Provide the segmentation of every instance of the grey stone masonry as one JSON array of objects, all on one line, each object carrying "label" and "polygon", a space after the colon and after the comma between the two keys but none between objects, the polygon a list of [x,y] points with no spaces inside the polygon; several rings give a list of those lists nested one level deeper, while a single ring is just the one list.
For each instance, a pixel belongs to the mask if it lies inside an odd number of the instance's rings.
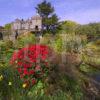
[{"label": "grey stone masonry", "polygon": [[19,30],[33,31],[41,31],[42,29],[42,17],[41,17],[38,15],[31,17],[31,19],[25,20],[21,19],[23,20],[17,19],[13,22],[12,21],[11,27],[11,29],[13,32],[17,30],[21,31]]}]

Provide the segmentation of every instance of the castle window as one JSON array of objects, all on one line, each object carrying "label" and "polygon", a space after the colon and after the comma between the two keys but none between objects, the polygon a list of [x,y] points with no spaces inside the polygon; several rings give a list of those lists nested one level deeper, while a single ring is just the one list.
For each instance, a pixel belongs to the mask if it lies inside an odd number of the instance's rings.
[{"label": "castle window", "polygon": [[38,30],[38,26],[36,24],[35,29],[36,30]]}]

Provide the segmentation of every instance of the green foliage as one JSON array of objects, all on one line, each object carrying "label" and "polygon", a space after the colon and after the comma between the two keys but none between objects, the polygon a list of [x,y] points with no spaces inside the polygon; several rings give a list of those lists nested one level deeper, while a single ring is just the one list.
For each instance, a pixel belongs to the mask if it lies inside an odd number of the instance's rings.
[{"label": "green foliage", "polygon": [[11,24],[7,24],[3,27],[7,30],[11,30]]},{"label": "green foliage", "polygon": [[7,31],[3,34],[9,37],[10,34],[11,36],[11,24],[9,23],[10,24],[6,24],[4,27],[4,29]]},{"label": "green foliage", "polygon": [[100,71],[97,70],[97,69],[90,66],[84,63],[82,65],[81,63],[80,70],[82,71],[89,74],[94,74],[98,72],[100,72]]},{"label": "green foliage", "polygon": [[42,44],[46,45],[51,46],[53,41],[54,41],[54,36],[50,34],[45,34],[40,41],[40,44]]},{"label": "green foliage", "polygon": [[99,40],[97,40],[93,42],[87,44],[83,50],[83,60],[84,62],[90,64],[93,68],[93,66],[100,69],[100,47]]},{"label": "green foliage", "polygon": [[41,82],[43,81],[38,81],[38,83],[32,87],[28,93],[28,96],[32,97],[33,96],[37,96],[39,94],[41,96],[45,95],[44,94],[44,83]]},{"label": "green foliage", "polygon": [[72,77],[72,79],[66,75],[61,74],[59,77],[59,79],[57,85],[59,85],[60,89],[63,91],[68,93],[69,91],[71,98],[72,96],[73,100],[80,100],[84,97],[83,96],[82,90],[80,85],[79,84],[81,83],[77,83],[79,82],[73,79]]},{"label": "green foliage", "polygon": [[24,35],[26,36],[22,35],[19,37],[18,38],[15,44],[15,48],[23,48],[25,45],[34,44],[36,43],[36,38],[34,34],[28,33],[30,34]]},{"label": "green foliage", "polygon": [[0,41],[0,49],[1,51],[5,51],[9,49],[13,48],[13,42],[9,40],[5,40],[7,41]]},{"label": "green foliage", "polygon": [[91,28],[95,30],[95,34],[100,36],[100,23],[90,23],[89,26],[93,27]]},{"label": "green foliage", "polygon": [[61,22],[61,30],[62,28],[61,33],[68,33],[66,34],[71,33],[75,33],[76,28],[79,26],[76,22],[70,21],[63,21],[65,22]]},{"label": "green foliage", "polygon": [[54,46],[56,51],[61,52],[63,51],[63,47],[62,49],[63,44],[63,40],[61,38],[57,38],[59,39],[56,39]]},{"label": "green foliage", "polygon": [[[60,90],[58,90],[55,92],[53,92],[53,95],[46,95],[44,92],[44,85],[43,83],[39,81],[38,84],[31,88],[31,90],[26,89],[28,90],[26,90],[22,89],[22,81],[21,83],[19,76],[18,78],[18,74],[15,69],[14,69],[10,67],[5,67],[7,68],[0,68],[0,75],[1,75],[4,77],[2,79],[1,76],[0,77],[0,98],[2,99],[6,99],[6,98],[10,100],[12,97],[15,100],[28,100],[26,99],[31,100],[34,98],[34,100],[59,100],[57,99],[62,100],[74,100],[69,92],[67,93],[64,92]],[[79,100],[81,99],[77,99],[75,100]],[[6,87],[6,91],[5,89]],[[73,98],[75,98],[74,96]],[[74,89],[74,86],[73,87]],[[78,97],[78,94],[77,95]]]},{"label": "green foliage", "polygon": [[78,27],[76,31],[76,34],[81,34],[94,35],[96,32],[96,30],[89,25],[82,25]]},{"label": "green foliage", "polygon": [[41,16],[44,17],[48,17],[52,12],[53,14],[54,9],[51,5],[51,3],[46,1],[46,0],[43,1],[43,2],[37,5],[36,9]]},{"label": "green foliage", "polygon": [[10,40],[6,40],[5,43],[5,48],[7,49],[11,48],[9,49],[13,48],[13,42]]},{"label": "green foliage", "polygon": [[4,41],[0,41],[0,51],[4,49],[5,49],[5,42]]},{"label": "green foliage", "polygon": [[12,54],[14,50],[13,46],[13,42],[9,40],[5,41],[0,41],[0,65],[1,67],[5,66],[9,64],[9,59],[10,59]]},{"label": "green foliage", "polygon": [[17,96],[21,93],[22,89],[21,91],[21,83],[20,78],[19,78],[17,73],[16,70],[10,67],[0,67],[0,100],[5,100],[6,99],[11,100],[12,97],[14,99],[15,97],[15,99],[16,100],[16,98],[18,98]]},{"label": "green foliage", "polygon": [[60,90],[57,91],[57,92],[52,95],[47,95],[45,94],[41,96],[41,94],[34,95],[28,99],[32,100],[34,97],[34,100],[75,100],[73,99],[72,98],[70,94],[69,92],[68,94]]},{"label": "green foliage", "polygon": [[81,49],[83,44],[82,43],[80,36],[73,34],[60,34],[62,35],[58,35],[55,41],[54,45],[54,49],[59,52],[64,52],[62,51],[66,52],[69,52],[73,51],[77,52]]},{"label": "green foliage", "polygon": [[47,0],[44,0],[44,1],[37,5],[36,9],[39,14],[42,18],[43,22],[42,20],[43,26],[45,29],[46,27],[45,31],[47,32],[51,32],[55,33],[58,26],[58,18],[56,14],[54,12],[54,7],[52,7],[51,3],[46,1]]},{"label": "green foliage", "polygon": [[[48,87],[50,87],[52,83],[52,85],[54,85],[53,89],[51,89],[52,91],[51,90],[52,93],[45,94],[45,90],[48,90],[47,86],[45,85],[41,82],[39,80],[38,84],[37,84],[30,89],[27,88],[23,89],[22,88],[22,82],[21,82],[18,74],[15,69],[11,67],[6,67],[9,66],[9,61],[14,50],[15,49],[23,48],[26,45],[30,44],[34,44],[36,43],[36,39],[34,35],[33,34],[30,34],[26,35],[21,35],[15,43],[13,45],[13,42],[8,40],[6,41],[0,41],[0,99],[2,99],[6,100],[7,97],[10,100],[12,99],[17,100],[64,100],[82,100],[83,98],[83,93],[80,81],[82,79],[77,80],[77,77],[81,75],[82,74],[77,73],[76,69],[75,71],[76,66],[72,66],[69,64],[70,62],[64,64],[65,67],[62,66],[64,65],[61,65],[61,60],[60,60],[56,63],[55,64],[53,71],[54,72],[55,71],[56,73],[52,73],[52,82],[49,84],[48,82]],[[99,29],[99,24],[95,24],[95,23],[87,25],[83,25],[79,26],[76,23],[69,21],[61,23],[62,27],[62,28],[61,32],[66,34],[60,34],[53,36],[55,35],[45,34],[44,36],[40,41],[41,44],[49,45],[51,47],[58,53],[59,51],[59,54],[63,52],[82,52],[83,59],[82,59],[84,63],[79,67],[81,71],[85,72],[86,73],[96,73],[98,68],[99,70],[100,68],[100,61],[99,57],[100,53],[100,41],[98,40],[93,42],[89,44],[87,44],[87,40],[81,37],[81,36],[86,35],[94,35],[99,34],[100,30]],[[52,13],[54,12],[49,10],[47,12],[43,13],[43,17],[48,16],[48,17],[47,21],[45,18],[46,25],[51,25],[52,23],[57,24],[56,21],[57,23],[56,15],[50,16],[49,17],[49,12]],[[43,8],[38,5],[41,9],[42,8],[42,12],[39,8],[38,10],[40,10],[39,13],[43,12],[48,9],[43,9]],[[59,59],[59,56],[55,58],[57,59],[52,60],[55,62]],[[63,70],[64,67],[65,68],[64,71],[68,70],[67,71],[66,73],[60,72]],[[50,64],[51,64],[50,67],[53,67],[52,61]],[[63,74],[65,73],[67,75],[64,76]],[[84,44],[85,48],[82,48]],[[68,56],[67,59],[69,60]],[[60,65],[61,69],[59,68]],[[77,32],[76,33],[76,34],[73,33]],[[73,60],[72,58],[71,62]],[[77,35],[80,34],[82,35]],[[54,53],[53,56],[55,55]],[[75,72],[76,70],[76,73],[73,72]],[[74,74],[74,78],[73,76]]]},{"label": "green foliage", "polygon": [[55,51],[60,53],[61,52],[72,52],[70,51],[80,52],[80,51],[84,45],[85,46],[87,44],[87,40],[86,36],[77,35],[73,34],[57,34],[55,35],[45,34],[41,40],[40,43],[43,44],[47,45],[53,48]]},{"label": "green foliage", "polygon": [[100,23],[89,23],[91,24],[81,25],[78,27],[77,26],[76,33],[77,34],[85,34],[89,36],[93,36],[94,39],[95,36],[99,37],[100,35]]}]

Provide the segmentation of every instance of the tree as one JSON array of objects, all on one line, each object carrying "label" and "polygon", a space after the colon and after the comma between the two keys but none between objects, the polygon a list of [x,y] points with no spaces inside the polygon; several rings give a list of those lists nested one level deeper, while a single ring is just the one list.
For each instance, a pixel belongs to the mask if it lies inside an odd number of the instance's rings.
[{"label": "tree", "polygon": [[100,23],[91,23],[88,25],[92,27],[92,30],[93,28],[96,32],[95,33],[96,35],[100,35]]},{"label": "tree", "polygon": [[69,21],[64,21],[61,23],[62,31],[65,33],[75,33],[75,31],[79,24],[76,23],[76,22],[68,20]]},{"label": "tree", "polygon": [[44,1],[37,5],[36,9],[39,14],[42,18],[43,30],[45,29],[47,32],[52,32],[52,31],[57,29],[58,25],[58,18],[56,14],[54,12],[54,7],[52,7],[51,3],[46,1],[47,0],[44,0]]},{"label": "tree", "polygon": [[7,24],[3,27],[7,30],[11,30],[11,24]]},{"label": "tree", "polygon": [[92,35],[94,35],[96,32],[96,30],[88,24],[84,25],[80,25],[76,30],[76,33],[79,34]]},{"label": "tree", "polygon": [[4,29],[6,30],[5,35],[8,35],[8,39],[10,34],[11,36],[11,24],[9,23],[7,24],[5,24]]},{"label": "tree", "polygon": [[98,25],[94,24],[84,24],[86,25],[81,25],[76,29],[76,33],[79,34],[86,35],[88,40],[88,41],[92,41],[96,39],[96,37],[99,37],[99,33],[100,33],[99,31],[100,27],[99,29]]}]

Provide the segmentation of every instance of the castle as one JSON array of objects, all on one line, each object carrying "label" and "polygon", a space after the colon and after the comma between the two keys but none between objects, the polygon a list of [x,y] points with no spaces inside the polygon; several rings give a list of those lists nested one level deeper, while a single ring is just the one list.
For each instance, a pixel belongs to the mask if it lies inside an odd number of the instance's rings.
[{"label": "castle", "polygon": [[[41,37],[42,35],[42,31],[41,33],[42,29],[42,17],[38,16],[40,15],[35,15],[37,16],[34,16],[29,19],[25,20],[21,19],[22,20],[18,19],[17,19],[11,23],[11,29],[10,30],[6,30],[2,27],[0,27],[0,40],[2,40],[3,38],[3,34],[1,33],[8,33],[8,32],[12,33],[9,38],[11,39],[9,40],[12,40],[17,39],[18,35],[23,34],[23,33],[26,34],[29,32],[34,32],[36,36],[37,36]],[[7,38],[7,36],[4,36],[4,39],[8,39]]]},{"label": "castle", "polygon": [[22,19],[23,20],[17,19],[13,22],[12,21],[11,28],[13,32],[18,31],[18,32],[27,31],[33,31],[31,32],[39,31],[39,33],[42,29],[42,17],[41,17],[38,15],[31,17],[31,19],[24,20]]}]

